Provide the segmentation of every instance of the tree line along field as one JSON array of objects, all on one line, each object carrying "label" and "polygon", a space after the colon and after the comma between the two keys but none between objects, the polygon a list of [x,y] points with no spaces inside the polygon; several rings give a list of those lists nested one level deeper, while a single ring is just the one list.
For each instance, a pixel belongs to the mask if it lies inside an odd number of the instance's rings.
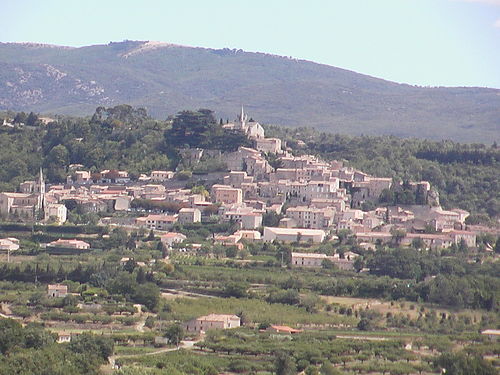
[{"label": "tree line along field", "polygon": [[[42,254],[20,263],[14,258],[15,273],[21,277],[27,265],[38,266],[41,278],[53,272],[76,294],[71,298],[46,300],[45,285],[29,281],[2,281],[0,301],[9,305],[12,312],[29,320],[42,321],[49,329],[57,331],[87,331],[112,338],[117,346],[118,361],[124,368],[117,373],[132,374],[176,373],[181,374],[207,374],[219,372],[269,374],[277,372],[278,364],[283,362],[296,373],[303,370],[313,374],[331,367],[339,373],[438,374],[437,360],[446,360],[445,353],[454,352],[453,362],[461,359],[463,355],[471,358],[490,357],[485,363],[477,359],[487,370],[492,358],[498,356],[499,347],[478,334],[482,329],[498,325],[498,313],[482,309],[466,310],[376,295],[370,299],[323,297],[315,285],[333,280],[352,280],[354,275],[345,272],[325,269],[317,271],[282,268],[279,262],[267,265],[239,263],[234,257],[208,260],[204,257],[172,257],[172,268],[162,270],[162,279],[151,278],[137,266],[116,266],[119,257],[125,255],[146,261],[156,254],[154,249],[126,249],[124,238],[120,246],[106,251],[95,251],[92,255],[47,257]],[[210,333],[192,349],[177,352],[154,354],[154,336],[164,334],[166,328],[194,317],[214,312],[239,314],[245,324],[242,329]],[[306,330],[296,336],[274,335],[259,331],[270,324],[285,324]],[[137,288],[149,296],[150,300],[142,300],[146,315],[129,314],[129,308],[137,298],[132,292]],[[84,313],[75,306],[78,301],[101,303],[104,309],[97,313]],[[170,292],[197,291],[188,297],[161,298],[161,292],[164,285]],[[136,325],[148,321],[143,333],[136,332]],[[392,284],[399,279],[389,279]]]}]

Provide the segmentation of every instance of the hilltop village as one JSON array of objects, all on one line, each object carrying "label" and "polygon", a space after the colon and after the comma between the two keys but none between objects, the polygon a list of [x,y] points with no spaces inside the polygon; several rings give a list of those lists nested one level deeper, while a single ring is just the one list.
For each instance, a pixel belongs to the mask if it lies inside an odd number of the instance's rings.
[{"label": "hilltop village", "polygon": [[[279,138],[266,138],[263,127],[257,122],[249,120],[243,109],[236,122],[223,124],[223,128],[243,131],[253,143],[254,147],[239,147],[236,152],[225,153],[197,148],[182,149],[183,159],[190,165],[196,165],[208,154],[227,165],[228,172],[219,177],[215,176],[208,190],[206,186],[184,188],[182,175],[174,171],[153,171],[148,175],[143,174],[133,181],[124,170],[105,170],[95,173],[81,169],[82,165],[70,165],[66,184],[45,186],[42,169],[38,180],[20,183],[19,192],[0,192],[0,213],[3,217],[63,225],[68,219],[68,207],[83,213],[97,213],[101,215],[99,224],[124,227],[128,230],[143,228],[154,231],[169,249],[175,243],[187,242],[184,251],[196,251],[186,236],[171,231],[175,224],[202,223],[206,220],[235,223],[238,230],[229,235],[212,234],[207,240],[214,243],[243,249],[245,242],[306,242],[319,243],[338,239],[338,234],[352,233],[364,250],[376,250],[375,245],[395,240],[405,247],[418,242],[425,249],[449,248],[453,245],[476,247],[476,233],[467,229],[464,221],[470,214],[462,209],[445,210],[440,207],[438,195],[427,181],[407,182],[395,186],[392,178],[374,177],[345,165],[340,161],[325,162],[312,155],[294,156]],[[324,254],[298,254],[292,265],[320,266],[323,260],[328,259],[341,268],[352,269],[357,254],[353,253],[344,258],[328,257]],[[384,196],[394,190],[414,195],[419,204],[407,206],[377,206]],[[86,250],[90,247],[71,240],[59,240],[46,245],[61,247],[75,247]],[[368,211],[361,209],[367,201],[376,208]],[[270,165],[269,156],[273,158],[275,167]]]},{"label": "hilltop village", "polygon": [[[326,160],[303,151],[304,141],[296,140],[292,147],[278,137],[266,137],[266,128],[249,117],[242,108],[235,121],[214,121],[210,110],[184,111],[162,129],[167,141],[166,153],[174,149],[178,160],[175,167],[138,172],[119,168],[98,169],[78,164],[57,165],[64,157],[52,150],[65,148],[55,119],[48,119],[47,134],[60,138],[51,145],[48,161],[33,180],[21,182],[17,190],[0,192],[0,318],[0,329],[24,348],[42,348],[32,343],[32,334],[41,335],[57,354],[60,349],[65,356],[90,355],[93,369],[74,373],[133,375],[169,373],[209,375],[224,374],[438,374],[451,363],[462,361],[492,370],[498,363],[498,269],[499,245],[497,228],[469,224],[469,211],[441,207],[439,191],[427,181],[414,181],[372,176],[352,167],[344,160]],[[110,116],[132,107],[113,109],[98,108],[91,122],[107,135],[122,131],[126,145],[131,125]],[[0,345],[6,366],[16,358],[15,344]],[[24,132],[32,126],[4,120],[4,132]],[[67,144],[80,147],[86,139],[74,136]],[[143,159],[153,158],[144,148]]]}]

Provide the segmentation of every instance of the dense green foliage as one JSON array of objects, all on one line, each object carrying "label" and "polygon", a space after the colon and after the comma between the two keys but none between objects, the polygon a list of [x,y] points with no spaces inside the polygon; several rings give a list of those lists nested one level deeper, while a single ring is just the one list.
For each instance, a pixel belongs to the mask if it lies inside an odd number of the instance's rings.
[{"label": "dense green foliage", "polygon": [[217,375],[220,373],[217,369],[228,367],[232,361],[226,358],[208,354],[202,355],[196,355],[188,351],[181,350],[175,352],[167,353],[157,356],[143,356],[137,359],[132,358],[119,360],[127,365],[131,362],[135,362],[140,367],[131,367],[127,366],[117,372],[117,375],[161,375],[165,374],[174,375]]},{"label": "dense green foliage", "polygon": [[463,353],[445,353],[436,359],[436,365],[445,370],[441,372],[451,375],[494,375],[498,373],[491,364],[481,358],[474,355],[470,356]]},{"label": "dense green foliage", "polygon": [[[457,257],[442,257],[436,254],[423,253],[410,249],[396,249],[394,250],[381,250],[368,257],[368,264],[371,273],[380,276],[388,276],[401,279],[411,279],[418,282],[412,290],[407,293],[405,297],[410,298],[411,293],[415,293],[421,300],[450,306],[461,307],[483,308],[489,310],[497,310],[500,299],[498,292],[500,288],[500,281],[497,277],[500,271],[498,263],[486,264],[470,264],[464,259]],[[424,281],[427,276],[438,276],[428,282]]]},{"label": "dense green foliage", "polygon": [[[57,183],[65,181],[67,176],[71,171],[67,168],[71,164],[79,164],[95,173],[105,169],[120,169],[127,170],[133,178],[142,173],[147,173],[154,169],[166,170],[174,168],[181,158],[177,150],[183,147],[202,147],[225,151],[233,151],[242,145],[250,145],[248,138],[242,132],[223,129],[216,121],[211,111],[202,109],[197,112],[185,111],[178,114],[173,120],[171,126],[169,121],[157,121],[148,117],[144,109],[135,109],[127,105],[122,105],[111,108],[98,107],[91,119],[76,118],[66,118],[50,123],[45,127],[14,129],[9,128],[0,130],[0,161],[3,167],[0,173],[0,190],[15,190],[20,182],[35,178],[41,166],[46,170],[46,176],[49,182]],[[194,172],[200,173],[226,169],[221,161],[204,161],[194,168]]]},{"label": "dense green foliage", "polygon": [[[155,169],[167,169],[171,167],[171,162],[167,156],[161,152],[163,148],[163,132],[166,125],[160,122],[151,120],[146,117],[137,118],[125,124],[119,120],[110,119],[100,120],[94,116],[94,120],[82,119],[66,119],[51,123],[46,127],[39,127],[35,129],[9,129],[1,131],[0,144],[0,161],[4,167],[0,173],[0,179],[2,190],[14,190],[22,180],[36,177],[41,165],[46,169],[49,182],[64,182],[68,172],[67,168],[69,164],[80,164],[93,171],[99,171],[103,169],[127,169],[132,175]],[[126,106],[129,110],[133,111],[130,107]]]},{"label": "dense green foliage", "polygon": [[234,151],[240,146],[250,146],[250,142],[247,138],[244,133],[236,130],[230,130],[222,128],[216,119],[213,112],[207,109],[200,109],[196,112],[190,111],[182,111],[173,119],[172,128],[165,133],[165,141],[170,147],[201,148],[218,150],[223,151]]},{"label": "dense green foliage", "polygon": [[0,375],[7,375],[17,374],[22,375],[62,375],[70,373],[76,375],[89,375],[98,374],[100,365],[106,362],[108,357],[113,353],[113,343],[112,339],[85,334],[78,336],[68,345],[55,344],[55,335],[37,326],[29,325],[24,328],[16,321],[5,319],[0,319],[0,352],[4,355],[0,356]]},{"label": "dense green foliage", "polygon": [[33,348],[37,349],[55,342],[55,336],[49,332],[45,331],[34,325],[23,328],[21,324],[16,321],[8,319],[0,319],[0,330],[2,334],[0,338],[0,353],[4,354],[4,355],[12,351],[17,348],[24,348],[28,349]]},{"label": "dense green foliage", "polygon": [[0,280],[31,282],[36,280],[47,283],[60,282],[66,280],[82,283],[88,283],[93,287],[106,289],[111,294],[117,295],[129,301],[145,305],[147,309],[154,310],[158,305],[160,298],[160,292],[152,273],[151,272],[145,273],[141,268],[134,266],[126,271],[127,267],[122,267],[118,265],[109,263],[103,263],[89,264],[84,267],[80,264],[73,264],[70,266],[64,267],[49,263],[42,265],[38,262],[30,264],[24,264],[24,266],[4,264],[0,267]]}]

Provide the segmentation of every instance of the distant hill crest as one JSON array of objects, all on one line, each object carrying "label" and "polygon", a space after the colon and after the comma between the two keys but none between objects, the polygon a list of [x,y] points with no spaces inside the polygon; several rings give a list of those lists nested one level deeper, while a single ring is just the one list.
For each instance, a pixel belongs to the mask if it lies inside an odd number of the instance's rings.
[{"label": "distant hill crest", "polygon": [[24,42],[0,42],[0,45],[17,45],[25,47],[34,48],[50,48],[69,49],[73,49],[78,47],[67,46],[57,45],[44,43]]},{"label": "distant hill crest", "polygon": [[144,41],[143,44],[132,50],[126,53],[122,54],[121,55],[121,56],[126,58],[137,54],[144,53],[156,50],[161,48],[178,47],[187,47],[181,45],[164,42],[156,41]]},{"label": "distant hill crest", "polygon": [[211,108],[223,119],[232,118],[242,103],[259,122],[290,126],[310,126],[324,131],[354,134],[380,135],[389,134],[398,136],[489,143],[500,140],[500,90],[474,87],[421,87],[395,83],[331,66],[293,58],[226,48],[216,49],[183,46],[166,42],[125,40],[127,41],[81,47],[65,47],[36,43],[0,43],[0,110],[17,110],[78,115],[91,115],[97,106],[111,106],[124,103],[144,107],[155,117],[163,118],[184,109]]}]

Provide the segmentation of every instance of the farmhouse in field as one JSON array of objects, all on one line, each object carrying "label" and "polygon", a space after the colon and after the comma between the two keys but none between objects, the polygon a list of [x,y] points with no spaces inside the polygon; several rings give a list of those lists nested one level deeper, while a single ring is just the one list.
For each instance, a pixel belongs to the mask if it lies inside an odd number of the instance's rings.
[{"label": "farmhouse in field", "polygon": [[240,317],[236,315],[218,314],[209,314],[211,315],[202,316],[195,319],[189,321],[184,324],[184,328],[188,333],[193,332],[197,333],[204,332],[211,329],[226,329],[240,327],[241,323]]},{"label": "farmhouse in field", "polygon": [[50,284],[52,285],[48,285],[47,294],[50,297],[56,298],[65,297],[68,295],[68,289],[67,285],[57,284]]}]

